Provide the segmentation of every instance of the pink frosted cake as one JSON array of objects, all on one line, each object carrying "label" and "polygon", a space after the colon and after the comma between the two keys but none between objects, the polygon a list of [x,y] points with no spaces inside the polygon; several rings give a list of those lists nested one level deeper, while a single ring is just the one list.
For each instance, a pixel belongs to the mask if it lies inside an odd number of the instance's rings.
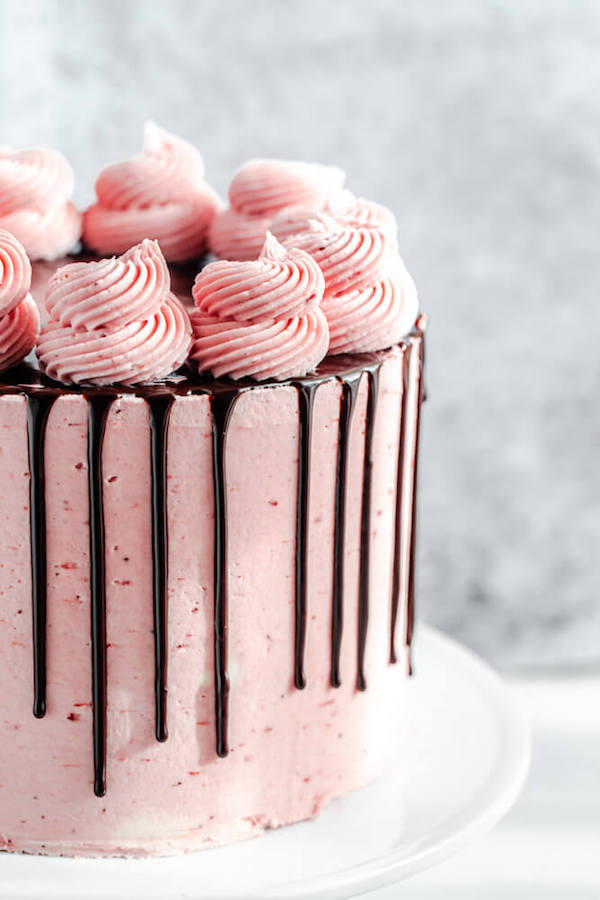
[{"label": "pink frosted cake", "polygon": [[[317,814],[324,803],[376,778],[396,752],[414,620],[415,495],[424,327],[412,281],[398,255],[394,222],[389,211],[343,192],[340,171],[282,162],[261,161],[252,178],[237,179],[232,194],[242,216],[262,219],[259,258],[248,258],[247,221],[241,224],[239,253],[229,215],[227,257],[200,270],[186,306],[171,293],[169,269],[155,240],[153,217],[137,217],[144,230],[118,258],[83,262],[75,259],[52,275],[43,293],[43,328],[30,294],[31,270],[21,243],[0,231],[0,658],[0,848],[74,856],[172,854],[240,839]],[[129,191],[137,173],[121,172]],[[164,180],[159,206],[171,202]],[[15,366],[36,345],[36,357]]]}]

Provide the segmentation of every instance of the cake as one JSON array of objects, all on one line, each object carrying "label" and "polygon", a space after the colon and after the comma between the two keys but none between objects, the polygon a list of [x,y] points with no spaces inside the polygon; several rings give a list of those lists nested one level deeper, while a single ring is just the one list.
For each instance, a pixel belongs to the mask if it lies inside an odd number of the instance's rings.
[{"label": "cake", "polygon": [[[52,275],[44,291],[41,333],[35,310],[20,341],[3,339],[15,310],[31,310],[29,265],[23,246],[0,232],[0,682],[0,846],[8,850],[67,855],[166,855],[234,841],[316,815],[325,803],[376,778],[397,753],[414,620],[415,500],[425,321],[418,311],[416,290],[398,254],[395,229],[384,208],[357,199],[310,168],[289,164],[306,191],[291,191],[268,211],[263,243],[253,259],[244,248],[202,267],[184,304],[173,294],[160,235],[140,234],[111,259],[74,258]],[[262,217],[270,166],[261,160],[260,177],[245,178],[242,215]],[[281,162],[273,163],[272,196],[281,196]]]}]

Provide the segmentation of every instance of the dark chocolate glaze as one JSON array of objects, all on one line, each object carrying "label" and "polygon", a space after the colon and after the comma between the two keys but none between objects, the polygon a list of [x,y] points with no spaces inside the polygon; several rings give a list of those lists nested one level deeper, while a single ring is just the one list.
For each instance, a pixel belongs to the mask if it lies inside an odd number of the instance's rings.
[{"label": "dark chocolate glaze", "polygon": [[424,398],[424,382],[423,377],[425,345],[423,334],[418,343],[418,358],[419,362],[418,381],[418,399],[416,411],[413,476],[411,512],[411,534],[409,556],[408,591],[405,643],[407,650],[407,671],[409,675],[413,675],[412,646],[415,616],[415,575],[417,528],[417,490],[421,409]]},{"label": "dark chocolate glaze", "polygon": [[156,739],[161,742],[165,741],[168,735],[167,720],[167,667],[168,645],[167,595],[168,581],[168,539],[167,516],[167,434],[169,417],[174,398],[172,393],[148,395],[151,451],[152,521],[153,595],[155,662],[155,729]]},{"label": "dark chocolate glaze", "polygon": [[365,428],[365,441],[362,496],[359,582],[357,668],[357,677],[356,686],[359,691],[366,691],[367,684],[365,674],[364,661],[369,615],[371,527],[371,505],[373,458],[373,435],[379,388],[380,362],[377,365],[366,370],[368,381],[368,395]]},{"label": "dark chocolate glaze", "polygon": [[215,696],[216,750],[219,757],[228,756],[228,716],[229,682],[227,667],[227,507],[226,476],[226,442],[228,425],[239,392],[234,388],[213,395],[212,406],[213,479],[215,520],[214,533],[214,662]]},{"label": "dark chocolate glaze", "polygon": [[[307,583],[312,423],[315,396],[320,385],[337,379],[341,384],[339,431],[336,469],[330,682],[335,687],[341,686],[340,657],[344,615],[344,552],[346,532],[346,500],[351,426],[362,375],[368,378],[363,481],[362,485],[357,670],[356,688],[363,691],[366,687],[364,658],[369,616],[371,509],[374,428],[382,353],[327,358],[312,377],[262,385],[250,380],[211,379],[182,371],[159,383],[141,386],[88,387],[62,386],[26,363],[4,374],[0,380],[0,394],[25,394],[28,405],[28,442],[30,469],[34,676],[34,714],[41,716],[45,711],[46,577],[44,438],[48,412],[57,397],[67,394],[83,395],[88,403],[88,474],[90,525],[90,567],[94,790],[101,797],[106,791],[106,736],[107,696],[106,671],[106,612],[102,448],[107,416],[112,402],[118,397],[131,395],[143,398],[149,406],[152,511],[153,599],[155,646],[155,691],[156,739],[167,740],[168,572],[167,484],[168,422],[174,398],[207,394],[211,402],[215,527],[214,544],[214,641],[216,753],[223,758],[228,752],[228,714],[229,684],[227,666],[227,546],[228,528],[226,451],[228,427],[238,397],[248,389],[267,390],[277,386],[293,386],[298,392],[299,424],[295,576],[294,685],[301,690],[306,684],[304,665],[307,612]],[[396,621],[400,573],[399,508],[405,463],[404,440],[400,439],[390,658],[395,659],[393,628]],[[415,512],[413,503],[410,552],[409,599],[405,641],[411,644],[414,615]],[[403,346],[403,379],[406,387],[410,342]],[[406,390],[403,394],[402,429],[406,420]],[[421,365],[423,351],[421,334],[417,332]],[[416,491],[416,465],[412,489]],[[419,399],[424,394],[419,380]]]},{"label": "dark chocolate glaze", "polygon": [[295,621],[294,644],[294,684],[297,689],[304,689],[306,685],[306,678],[304,670],[304,657],[306,638],[308,550],[311,451],[314,402],[318,386],[317,382],[303,379],[292,382],[298,393],[299,413],[299,430],[296,529],[295,574]]},{"label": "dark chocolate glaze", "polygon": [[403,511],[402,500],[406,475],[404,466],[408,407],[408,394],[410,357],[413,344],[404,345],[402,363],[402,394],[400,418],[399,445],[397,471],[397,485],[395,507],[395,519],[394,558],[392,576],[391,618],[389,659],[392,664],[397,663],[396,638],[396,631],[402,576],[402,517]]},{"label": "dark chocolate glaze", "polygon": [[92,700],[94,767],[94,793],[99,797],[105,796],[106,788],[106,729],[107,707],[106,662],[106,605],[105,582],[105,543],[103,501],[102,448],[107,416],[114,397],[110,394],[94,391],[85,394],[88,404],[88,468],[89,492],[90,571],[91,625],[92,659]]},{"label": "dark chocolate glaze", "polygon": [[45,491],[45,434],[48,415],[55,399],[54,395],[29,395],[27,399],[28,423],[28,449],[30,476],[30,511],[33,647],[33,666],[34,688],[33,713],[36,718],[43,718],[46,712],[46,635],[47,601],[46,528]]},{"label": "dark chocolate glaze", "polygon": [[341,686],[340,666],[340,657],[343,626],[343,607],[345,564],[346,504],[348,460],[350,445],[350,429],[362,372],[356,372],[340,380],[342,387],[340,399],[340,412],[336,472],[333,579],[332,602],[331,659],[330,682],[333,687],[337,688]]}]

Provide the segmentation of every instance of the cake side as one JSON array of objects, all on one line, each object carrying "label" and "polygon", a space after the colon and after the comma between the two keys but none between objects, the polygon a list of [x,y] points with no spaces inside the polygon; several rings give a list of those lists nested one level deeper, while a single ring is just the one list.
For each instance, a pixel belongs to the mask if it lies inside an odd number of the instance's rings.
[{"label": "cake side", "polygon": [[[376,364],[355,365],[356,397],[348,429],[343,542],[339,540],[340,421],[348,380],[326,371],[317,378],[312,417],[304,583],[298,579],[298,479],[302,456],[298,385],[252,386],[238,392],[227,430],[224,468],[227,503],[226,672],[230,687],[226,709],[225,758],[219,758],[215,677],[215,507],[213,394],[187,395],[181,385],[176,390],[167,431],[168,627],[166,681],[166,742],[156,741],[154,575],[149,406],[143,395],[116,390],[107,414],[101,458],[105,535],[106,611],[106,794],[95,797],[94,722],[103,719],[92,698],[88,437],[89,411],[85,395],[63,389],[49,413],[45,434],[48,602],[47,713],[41,720],[31,716],[31,582],[15,573],[25,573],[30,559],[27,400],[18,394],[0,397],[0,420],[13,452],[1,454],[2,517],[22,539],[4,547],[3,618],[12,625],[0,631],[6,702],[2,724],[4,753],[0,762],[0,833],[6,848],[71,854],[170,853],[237,839],[315,814],[326,801],[374,778],[384,768],[400,718],[392,716],[404,684],[412,510],[405,502],[395,523],[398,463],[402,459],[402,484],[413,479],[414,427],[401,428],[403,371],[408,384],[405,426],[416,419],[422,335],[417,331],[407,344],[378,355]],[[389,665],[396,537],[403,550],[396,629],[398,665]],[[306,603],[306,641],[300,662],[307,686],[297,687],[299,589]],[[342,625],[333,623],[335,579],[343,560]],[[365,511],[365,449],[370,429],[373,461],[369,502]],[[339,643],[339,687],[332,686],[335,634]],[[377,378],[377,401],[368,399]],[[408,374],[402,363],[411,346]],[[400,433],[408,445],[399,451]]]}]

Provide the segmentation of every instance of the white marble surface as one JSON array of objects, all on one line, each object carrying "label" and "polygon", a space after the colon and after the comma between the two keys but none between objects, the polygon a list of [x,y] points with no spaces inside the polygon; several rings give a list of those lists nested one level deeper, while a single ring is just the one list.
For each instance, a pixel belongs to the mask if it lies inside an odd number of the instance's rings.
[{"label": "white marble surface", "polygon": [[527,713],[533,726],[534,748],[530,777],[520,800],[502,823],[488,835],[474,843],[469,849],[439,866],[410,880],[369,894],[372,900],[534,900],[598,900],[600,891],[600,674],[567,678],[551,677],[514,681],[510,685]]},{"label": "white marble surface", "polygon": [[234,167],[250,155],[296,156],[344,165],[353,188],[393,207],[399,217],[401,249],[420,287],[423,307],[431,313],[428,404],[423,444],[420,597],[425,616],[504,666],[572,665],[600,659],[599,478],[596,471],[600,424],[594,390],[599,382],[598,327],[600,323],[598,250],[600,149],[600,3],[566,0],[348,0],[344,3],[170,0],[140,3],[129,0],[0,0],[0,143],[57,145],[71,159],[77,173],[79,202],[88,201],[99,166],[138,149],[146,116],[196,142],[204,152],[209,177],[222,192]]}]

